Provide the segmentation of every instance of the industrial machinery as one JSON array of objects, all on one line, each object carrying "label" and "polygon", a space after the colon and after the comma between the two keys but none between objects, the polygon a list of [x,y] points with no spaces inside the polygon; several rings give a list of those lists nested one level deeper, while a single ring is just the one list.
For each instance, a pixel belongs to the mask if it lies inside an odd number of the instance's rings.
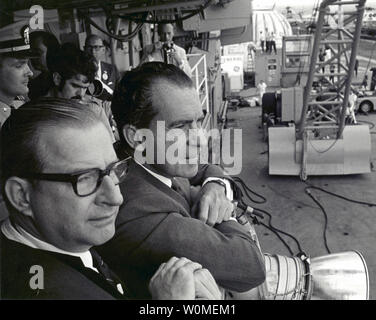
[{"label": "industrial machinery", "polygon": [[248,228],[252,238],[256,243],[260,251],[264,256],[266,278],[264,282],[257,287],[245,292],[224,291],[224,299],[233,300],[369,300],[369,275],[366,262],[362,254],[357,251],[350,251],[340,252],[312,258],[301,250],[303,249],[299,246],[300,252],[293,256],[284,256],[276,254],[271,254],[263,252],[255,230],[255,225],[259,223],[258,218],[264,219],[262,215],[267,212],[249,207],[242,199],[238,199],[236,217],[239,223]]},{"label": "industrial machinery", "polygon": [[[368,125],[345,125],[346,109],[349,104],[349,97],[363,18],[365,0],[349,1],[325,0],[320,5],[319,13],[306,83],[303,84],[304,88],[298,87],[281,89],[280,94],[271,94],[264,96],[266,100],[275,97],[272,107],[275,119],[268,128],[269,148],[269,175],[300,175],[302,180],[306,180],[308,175],[334,175],[368,173],[371,168],[371,139]],[[325,17],[330,14],[329,7],[338,6],[338,19],[336,28],[324,26]],[[319,49],[324,47],[329,56],[323,61],[319,59]],[[346,29],[354,23],[356,28],[352,33]],[[351,11],[344,11],[344,7],[356,9]]]},{"label": "industrial machinery", "polygon": [[247,300],[369,300],[369,276],[367,266],[361,253],[354,251],[347,251],[339,253],[317,257],[310,259],[307,257],[289,257],[277,255],[264,254],[266,270],[266,281],[260,286],[244,293],[231,292],[227,292],[226,299]]}]

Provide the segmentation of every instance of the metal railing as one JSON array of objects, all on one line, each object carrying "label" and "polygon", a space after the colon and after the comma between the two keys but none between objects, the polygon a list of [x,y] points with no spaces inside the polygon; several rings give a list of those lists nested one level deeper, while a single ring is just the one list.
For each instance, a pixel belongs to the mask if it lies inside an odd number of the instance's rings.
[{"label": "metal railing", "polygon": [[209,98],[208,87],[208,77],[207,70],[206,55],[203,53],[197,53],[195,54],[187,54],[187,58],[191,61],[195,62],[194,66],[191,68],[192,72],[192,80],[199,96],[202,109],[206,111],[204,127],[206,123],[210,118]]}]

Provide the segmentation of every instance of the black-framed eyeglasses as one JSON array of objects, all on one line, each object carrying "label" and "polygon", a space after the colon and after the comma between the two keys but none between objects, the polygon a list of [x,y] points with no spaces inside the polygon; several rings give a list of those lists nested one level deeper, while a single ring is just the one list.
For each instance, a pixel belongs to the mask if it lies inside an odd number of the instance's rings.
[{"label": "black-framed eyeglasses", "polygon": [[25,174],[19,177],[40,180],[63,182],[70,182],[77,196],[82,197],[88,196],[96,192],[100,186],[105,176],[107,175],[111,177],[115,185],[117,185],[124,181],[127,174],[131,158],[132,157],[127,158],[113,163],[103,170],[97,168],[85,170],[71,174],[49,173],[35,173]]}]

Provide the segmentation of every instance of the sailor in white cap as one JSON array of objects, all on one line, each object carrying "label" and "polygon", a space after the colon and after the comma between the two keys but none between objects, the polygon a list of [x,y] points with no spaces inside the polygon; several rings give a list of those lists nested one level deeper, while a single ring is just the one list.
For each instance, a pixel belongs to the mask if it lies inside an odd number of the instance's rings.
[{"label": "sailor in white cap", "polygon": [[19,22],[6,26],[0,30],[0,128],[9,116],[12,108],[16,108],[22,104],[23,104],[23,96],[26,96],[29,90],[28,85],[29,80],[33,74],[28,65],[29,59],[30,58],[38,56],[30,49],[29,38],[29,27]]},{"label": "sailor in white cap", "polygon": [[[25,26],[25,22],[21,21],[16,23],[8,25],[0,29],[0,128],[10,115],[12,108],[17,108],[24,103],[23,96],[26,96],[29,90],[28,83],[33,74],[28,65],[29,58],[38,56],[30,49],[29,38],[29,27]],[[8,215],[6,208],[1,195],[0,196],[0,221]]]}]

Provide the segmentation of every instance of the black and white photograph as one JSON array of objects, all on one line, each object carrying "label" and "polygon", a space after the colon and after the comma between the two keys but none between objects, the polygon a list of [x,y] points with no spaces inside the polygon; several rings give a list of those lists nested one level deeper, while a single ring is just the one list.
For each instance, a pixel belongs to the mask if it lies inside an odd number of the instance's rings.
[{"label": "black and white photograph", "polygon": [[205,315],[227,318],[238,317],[257,301],[286,300],[313,301],[376,300],[376,0],[0,0],[0,300],[125,300],[134,319],[195,317]]}]

